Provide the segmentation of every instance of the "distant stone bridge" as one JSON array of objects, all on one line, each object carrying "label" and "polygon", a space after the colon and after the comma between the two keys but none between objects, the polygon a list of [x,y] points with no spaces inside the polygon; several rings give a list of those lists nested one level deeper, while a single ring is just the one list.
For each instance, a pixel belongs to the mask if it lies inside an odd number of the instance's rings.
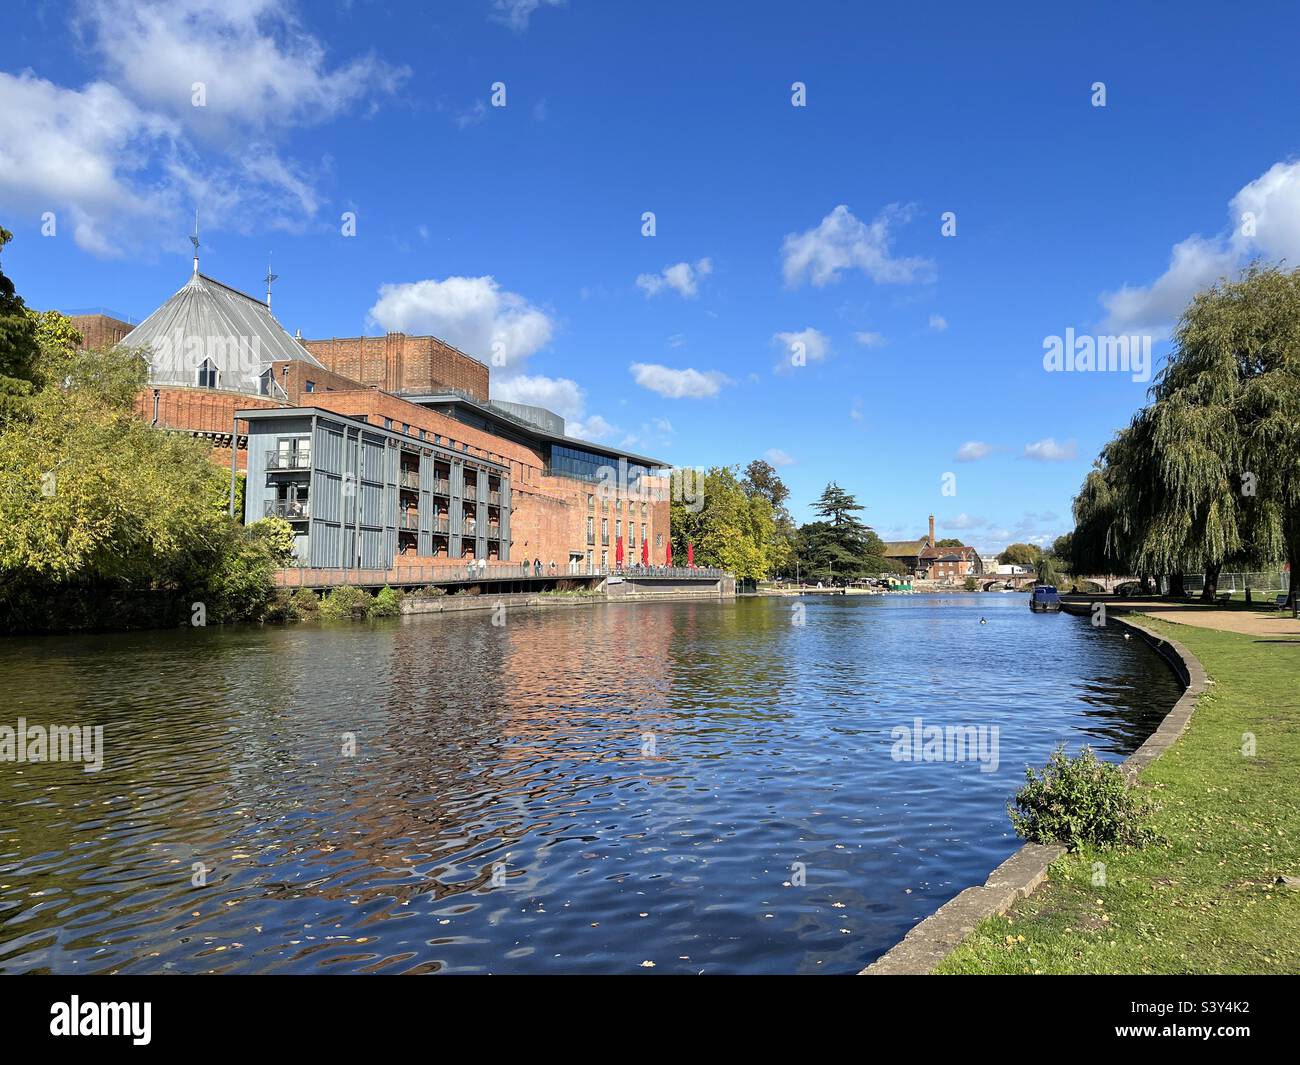
[{"label": "distant stone bridge", "polygon": [[[984,574],[977,577],[982,591],[989,591],[997,587],[1022,588],[1037,581],[1037,575],[1031,571],[1026,573],[1011,575],[998,575]],[[1113,594],[1118,587],[1127,583],[1137,582],[1138,578],[1130,576],[1074,576],[1062,579],[1063,586],[1071,586],[1089,584],[1100,586],[1105,594]]]}]

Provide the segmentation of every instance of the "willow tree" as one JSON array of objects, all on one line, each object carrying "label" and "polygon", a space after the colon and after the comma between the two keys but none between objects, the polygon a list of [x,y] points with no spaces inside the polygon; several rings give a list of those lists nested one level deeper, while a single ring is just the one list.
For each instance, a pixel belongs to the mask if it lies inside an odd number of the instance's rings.
[{"label": "willow tree", "polygon": [[1213,595],[1219,566],[1235,556],[1252,563],[1286,557],[1294,573],[1300,558],[1300,272],[1255,266],[1248,268],[1238,280],[1222,282],[1195,296],[1175,331],[1175,351],[1155,385],[1152,412],[1160,427],[1156,442],[1164,480],[1174,498],[1167,508],[1174,516],[1166,534],[1184,533],[1184,551],[1197,554],[1206,572],[1206,597]]},{"label": "willow tree", "polygon": [[1237,281],[1224,281],[1197,295],[1183,314],[1173,335],[1174,349],[1151,391],[1152,401],[1107,446],[1075,502],[1075,563],[1085,570],[1100,564],[1128,568],[1138,576],[1168,576],[1172,593],[1181,594],[1183,572],[1204,571],[1203,599],[1214,598],[1219,572],[1226,563],[1240,561],[1249,564],[1286,557],[1294,571],[1300,558],[1300,273],[1251,266]]}]

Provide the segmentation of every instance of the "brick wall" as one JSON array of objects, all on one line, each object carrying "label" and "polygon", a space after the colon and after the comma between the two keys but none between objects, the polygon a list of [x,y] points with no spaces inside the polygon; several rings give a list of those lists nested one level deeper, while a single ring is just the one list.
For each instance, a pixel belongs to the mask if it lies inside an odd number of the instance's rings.
[{"label": "brick wall", "polygon": [[[405,424],[414,439],[422,428],[431,442],[435,436],[464,454],[507,465],[510,475],[512,499],[510,561],[541,558],[545,565],[567,566],[570,550],[585,558],[590,545],[593,563],[599,564],[604,549],[609,566],[615,563],[617,519],[624,522],[625,564],[640,562],[640,524],[646,523],[652,564],[664,564],[670,524],[667,482],[646,482],[662,498],[646,497],[646,516],[639,513],[643,496],[625,501],[621,513],[612,499],[603,511],[595,483],[544,475],[542,452],[462,423],[447,416],[373,388],[361,388],[347,378],[297,362],[276,363],[276,376],[290,395],[289,405],[312,406],[345,416],[365,415],[371,425],[383,428],[385,419],[391,419],[393,430],[400,432]],[[230,462],[230,436],[235,409],[286,406],[271,399],[236,392],[182,387],[159,387],[158,391],[158,425],[213,438],[213,461],[227,469]],[[153,420],[153,387],[138,393],[134,410],[143,420]],[[587,515],[595,516],[596,543],[586,544]],[[609,519],[609,544],[600,543],[600,518]],[[637,545],[633,547],[626,528],[629,521],[637,523]],[[246,469],[246,453],[242,449],[236,456],[238,469]],[[317,389],[305,393],[305,381],[314,380]],[[588,508],[587,495],[596,496],[594,509]]]},{"label": "brick wall", "polygon": [[434,392],[448,387],[465,392],[483,401],[489,396],[489,370],[485,364],[432,336],[413,337],[402,333],[390,333],[381,337],[336,338],[300,341],[310,352],[331,371],[366,385],[374,386],[389,392]]},{"label": "brick wall", "polygon": [[[274,401],[235,392],[194,388],[158,387],[157,424],[163,428],[187,431],[193,434],[208,436],[213,439],[212,461],[225,469],[230,465],[230,441],[235,411],[242,408],[282,406]],[[154,416],[154,388],[148,388],[137,393],[134,405],[135,415],[151,423]],[[241,449],[237,456],[237,468],[246,469],[246,451]],[[246,424],[240,426],[241,432],[246,431]]]},{"label": "brick wall", "polygon": [[94,349],[115,344],[122,340],[134,327],[128,323],[103,314],[73,315],[70,320],[74,326],[83,336],[82,350]]}]

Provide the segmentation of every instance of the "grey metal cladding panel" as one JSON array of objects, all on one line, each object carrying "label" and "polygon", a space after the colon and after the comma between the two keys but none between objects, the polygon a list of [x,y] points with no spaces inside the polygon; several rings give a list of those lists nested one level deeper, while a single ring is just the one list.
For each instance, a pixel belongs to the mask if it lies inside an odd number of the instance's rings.
[{"label": "grey metal cladding panel", "polygon": [[382,441],[377,443],[367,435],[363,437],[361,446],[362,450],[361,467],[359,473],[360,479],[382,483],[388,479],[387,450]]},{"label": "grey metal cladding panel", "polygon": [[310,564],[315,567],[337,567],[342,559],[342,548],[341,528],[337,523],[321,521],[313,518],[311,525]]},{"label": "grey metal cladding panel", "polygon": [[395,540],[390,540],[388,531],[362,528],[360,535],[361,558],[360,565],[364,568],[389,569],[391,566],[395,549]]},{"label": "grey metal cladding panel", "polygon": [[246,526],[264,517],[266,500],[274,495],[273,489],[267,484],[266,465],[267,453],[274,442],[264,437],[257,437],[250,435],[248,439],[247,460],[245,479],[245,507],[244,518]]},{"label": "grey metal cladding panel", "polygon": [[248,437],[264,437],[299,436],[309,432],[311,427],[311,419],[308,415],[300,417],[278,417],[270,419],[248,419]]},{"label": "grey metal cladding panel", "polygon": [[340,523],[344,520],[344,513],[341,477],[336,474],[318,471],[312,477],[310,507],[313,517],[326,521]]},{"label": "grey metal cladding panel", "polygon": [[313,444],[313,461],[317,470],[322,470],[341,475],[344,471],[343,457],[344,451],[344,440],[342,432],[318,423]]},{"label": "grey metal cladding panel", "polygon": [[391,522],[386,519],[386,501],[387,487],[363,482],[358,489],[361,506],[360,520],[363,527],[380,527]]},{"label": "grey metal cladding panel", "polygon": [[508,508],[504,507],[501,509],[500,524],[500,531],[501,537],[499,551],[500,555],[503,560],[508,559],[510,555],[510,516]]}]

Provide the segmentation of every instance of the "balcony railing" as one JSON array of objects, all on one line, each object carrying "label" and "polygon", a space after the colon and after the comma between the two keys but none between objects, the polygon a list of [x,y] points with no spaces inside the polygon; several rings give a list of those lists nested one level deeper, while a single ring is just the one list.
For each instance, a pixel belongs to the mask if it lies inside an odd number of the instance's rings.
[{"label": "balcony railing", "polygon": [[445,478],[436,478],[433,483],[432,491],[435,495],[450,496],[450,487],[449,480]]},{"label": "balcony railing", "polygon": [[498,491],[488,492],[488,503],[492,506],[500,506],[501,502],[501,493]]},{"label": "balcony railing", "polygon": [[586,540],[587,544],[594,546],[595,542],[595,534],[592,532],[588,532]]},{"label": "balcony railing", "polygon": [[399,483],[401,487],[405,488],[418,490],[420,484],[419,473],[415,471],[403,470],[399,476]]},{"label": "balcony railing", "polygon": [[309,469],[311,465],[310,450],[285,452],[273,451],[267,454],[266,466],[267,470],[300,470]]},{"label": "balcony railing", "polygon": [[501,530],[499,525],[488,525],[486,535],[489,540],[495,540],[499,541],[501,537]]},{"label": "balcony railing", "polygon": [[291,500],[266,500],[264,508],[264,517],[276,517],[291,521],[304,521],[309,519],[309,507],[307,501]]},{"label": "balcony railing", "polygon": [[439,518],[434,518],[432,524],[432,533],[445,535],[449,534],[449,519],[444,517]]},{"label": "balcony railing", "polygon": [[417,530],[419,522],[417,513],[404,513],[399,516],[398,524],[398,528],[405,531]]}]

